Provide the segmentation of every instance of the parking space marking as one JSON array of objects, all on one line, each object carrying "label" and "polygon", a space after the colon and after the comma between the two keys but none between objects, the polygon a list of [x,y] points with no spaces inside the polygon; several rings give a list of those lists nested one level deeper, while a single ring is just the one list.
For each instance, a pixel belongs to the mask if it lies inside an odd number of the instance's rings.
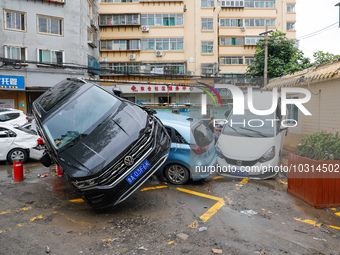
[{"label": "parking space marking", "polygon": [[[217,201],[217,203],[213,205],[210,209],[201,216],[200,215],[200,219],[204,222],[208,221],[224,204],[225,206],[225,202],[223,198],[221,198],[205,194],[194,191],[189,190],[181,188],[177,188],[177,190],[194,195],[210,199]],[[195,223],[192,224],[188,226],[191,226]],[[198,228],[198,223],[197,226]]]},{"label": "parking space marking", "polygon": [[81,198],[77,198],[79,199],[74,199],[68,201],[70,202],[77,203],[81,203],[86,202]]},{"label": "parking space marking", "polygon": [[334,214],[340,217],[340,212],[336,213]]},{"label": "parking space marking", "polygon": [[[319,227],[321,227],[323,224],[324,223],[318,223],[315,221],[307,219],[305,220],[301,220],[301,218],[293,218],[296,220],[300,222],[306,223],[312,225]],[[326,226],[326,227],[335,229],[340,230],[340,227],[339,227],[332,225],[324,224]]]},{"label": "parking space marking", "polygon": [[[31,218],[29,221],[32,222],[38,219],[43,219],[43,217],[44,216],[40,215],[39,216]],[[0,233],[4,233],[9,232],[13,230],[12,228],[10,228],[6,229],[0,230]],[[17,229],[21,227],[22,227],[28,223],[19,223],[17,224],[15,229]]]},{"label": "parking space marking", "polygon": [[284,181],[280,180],[282,179],[277,179],[277,182],[281,183],[285,185],[288,185],[288,183]]},{"label": "parking space marking", "polygon": [[153,190],[158,189],[166,188],[169,186],[155,186],[157,187],[153,187],[145,188],[141,189],[141,191]]},{"label": "parking space marking", "polygon": [[[22,211],[26,211],[32,209],[31,207],[25,207],[21,208],[15,211],[15,212],[19,213],[18,212]],[[4,211],[0,212],[0,216],[1,215],[12,213],[12,210],[6,210],[8,211]]]}]

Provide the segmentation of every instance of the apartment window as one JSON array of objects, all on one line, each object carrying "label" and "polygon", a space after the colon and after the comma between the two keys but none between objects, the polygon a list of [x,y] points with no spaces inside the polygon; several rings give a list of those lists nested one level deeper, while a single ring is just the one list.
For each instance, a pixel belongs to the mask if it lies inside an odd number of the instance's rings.
[{"label": "apartment window", "polygon": [[230,37],[221,37],[220,40],[220,45],[243,45],[243,38],[241,37],[234,38]]},{"label": "apartment window", "polygon": [[114,2],[118,3],[123,2],[139,2],[139,0],[103,0],[100,2],[105,3],[113,3]]},{"label": "apartment window", "polygon": [[295,30],[295,23],[291,22],[287,22],[287,31],[291,30]]},{"label": "apartment window", "polygon": [[183,14],[142,14],[141,17],[141,25],[158,26],[183,26]]},{"label": "apartment window", "polygon": [[[89,55],[86,57],[88,58],[88,62],[89,72],[96,74],[99,74],[98,70],[97,70],[99,66],[98,61],[93,57]],[[92,68],[94,69],[91,69]]]},{"label": "apartment window", "polygon": [[26,30],[25,25],[26,21],[26,13],[13,11],[5,10],[4,14],[5,16],[5,29],[15,30],[20,31],[24,31]]},{"label": "apartment window", "polygon": [[201,50],[202,54],[213,54],[214,52],[214,42],[210,41],[202,41],[201,46]]},{"label": "apartment window", "polygon": [[26,60],[26,48],[22,47],[10,46],[5,46],[4,48],[5,58],[19,60]]},{"label": "apartment window", "polygon": [[287,4],[287,12],[295,12],[295,4]]},{"label": "apartment window", "polygon": [[242,27],[243,25],[243,20],[241,19],[220,19],[219,22],[219,26],[222,27]]},{"label": "apartment window", "polygon": [[201,0],[201,7],[214,7],[215,5],[215,0]]},{"label": "apartment window", "polygon": [[123,50],[140,50],[140,40],[102,40],[101,43],[101,50],[118,50],[116,51]]},{"label": "apartment window", "polygon": [[100,25],[117,26],[136,25],[140,25],[140,18],[139,14],[112,14],[108,15],[100,15]]},{"label": "apartment window", "polygon": [[250,27],[263,27],[267,26],[271,27],[275,27],[275,19],[245,19],[245,26]]},{"label": "apartment window", "polygon": [[242,65],[243,63],[243,57],[241,56],[237,56],[233,57],[229,56],[223,56],[221,57],[220,58],[220,64],[223,65]]},{"label": "apartment window", "polygon": [[62,24],[63,26],[63,20],[60,18],[50,17],[42,16],[38,16],[38,32],[41,33],[55,35],[61,35],[63,34],[62,29],[63,29]]},{"label": "apartment window", "polygon": [[245,0],[245,7],[250,8],[275,8],[275,3],[277,2],[273,1],[269,1],[253,0]]},{"label": "apartment window", "polygon": [[145,51],[164,50],[184,50],[184,39],[182,38],[146,38],[141,40],[141,49]]},{"label": "apartment window", "polygon": [[205,31],[212,31],[213,29],[213,18],[202,18],[201,21],[201,29]]},{"label": "apartment window", "polygon": [[207,75],[214,74],[215,72],[215,65],[213,64],[201,64],[201,74],[203,75]]},{"label": "apartment window", "polygon": [[43,63],[56,64],[61,64],[65,61],[63,61],[63,56],[64,52],[63,51],[55,50],[47,50],[39,49],[39,62]]},{"label": "apartment window", "polygon": [[[101,74],[117,74],[134,73],[138,73],[140,69],[140,63],[130,62],[122,62],[118,63],[101,63],[100,66],[103,69],[109,69],[108,71],[101,71]],[[109,70],[113,70],[112,72],[110,71]]]},{"label": "apartment window", "polygon": [[230,1],[226,0],[222,0],[220,1],[221,7],[243,7],[244,5],[244,1],[242,0],[236,0]]},{"label": "apartment window", "polygon": [[87,31],[87,42],[89,43],[93,43],[93,32],[92,31],[88,26]]},{"label": "apartment window", "polygon": [[257,36],[246,36],[245,39],[245,45],[257,45],[258,42],[263,39],[263,37]]},{"label": "apartment window", "polygon": [[91,19],[92,19],[92,15],[93,11],[92,3],[88,0],[88,14]]},{"label": "apartment window", "polygon": [[151,71],[150,73],[159,73],[157,74],[163,73],[161,74],[175,75],[184,74],[185,72],[185,64],[183,63],[166,63],[162,62],[164,63],[150,63]]},{"label": "apartment window", "polygon": [[254,60],[254,57],[245,57],[245,63],[246,65],[250,65]]}]

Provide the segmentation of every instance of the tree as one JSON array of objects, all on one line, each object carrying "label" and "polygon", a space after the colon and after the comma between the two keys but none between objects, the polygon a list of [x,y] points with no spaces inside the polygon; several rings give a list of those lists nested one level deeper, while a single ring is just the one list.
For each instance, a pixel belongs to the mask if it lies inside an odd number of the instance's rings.
[{"label": "tree", "polygon": [[313,65],[317,65],[322,64],[329,62],[333,60],[337,60],[340,59],[340,55],[336,55],[331,53],[320,51],[316,51],[318,52],[314,52],[313,55],[315,62],[314,60]]},{"label": "tree", "polygon": [[[268,68],[267,73],[269,78],[279,77],[285,75],[299,71],[309,67],[310,65],[310,59],[304,57],[303,52],[295,47],[295,42],[287,38],[285,33],[278,31],[272,33],[268,40]],[[264,71],[265,47],[265,39],[258,41],[254,57],[254,61],[249,65],[246,71],[246,75],[252,77],[256,79],[255,77],[263,77]]]}]

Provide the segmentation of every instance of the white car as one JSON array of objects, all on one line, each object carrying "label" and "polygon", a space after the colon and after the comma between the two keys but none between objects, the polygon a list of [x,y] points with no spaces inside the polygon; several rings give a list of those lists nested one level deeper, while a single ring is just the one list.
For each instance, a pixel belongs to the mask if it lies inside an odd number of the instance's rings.
[{"label": "white car", "polygon": [[20,110],[9,108],[0,108],[0,124],[4,123],[21,126],[22,125],[23,125],[28,121],[28,117]]},{"label": "white car", "polygon": [[[217,161],[217,171],[220,175],[232,177],[259,179],[265,179],[274,177],[280,170],[279,164],[280,162],[280,155],[283,145],[285,136],[288,128],[281,125],[282,121],[286,118],[282,116],[279,105],[272,114],[266,115],[255,115],[250,110],[245,107],[244,115],[237,115],[232,112],[229,116],[216,145]],[[257,109],[266,110],[270,108],[272,100],[270,92],[258,93],[253,94],[254,107]]]},{"label": "white car", "polygon": [[34,135],[24,128],[19,127],[15,127],[12,125],[4,123],[0,123],[0,161],[7,161],[12,164],[14,159],[19,159],[25,162],[28,158],[32,158],[38,160],[42,155],[44,151],[43,141],[42,138],[37,135]]}]

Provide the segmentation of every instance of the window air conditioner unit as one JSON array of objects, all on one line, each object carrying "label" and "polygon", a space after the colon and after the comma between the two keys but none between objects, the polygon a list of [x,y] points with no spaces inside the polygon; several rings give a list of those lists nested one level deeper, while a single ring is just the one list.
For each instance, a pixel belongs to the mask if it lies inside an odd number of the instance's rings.
[{"label": "window air conditioner unit", "polygon": [[246,31],[246,27],[241,27],[241,31]]},{"label": "window air conditioner unit", "polygon": [[188,70],[187,75],[193,76],[194,75],[194,71],[189,71]]},{"label": "window air conditioner unit", "polygon": [[162,57],[163,55],[163,51],[161,50],[157,50],[156,53],[157,58],[158,57]]},{"label": "window air conditioner unit", "polygon": [[131,60],[136,59],[136,54],[129,54],[129,59]]},{"label": "window air conditioner unit", "polygon": [[143,25],[142,28],[142,32],[149,32],[149,26],[145,25]]},{"label": "window air conditioner unit", "polygon": [[91,26],[95,26],[96,25],[94,19],[91,19],[90,22]]}]

